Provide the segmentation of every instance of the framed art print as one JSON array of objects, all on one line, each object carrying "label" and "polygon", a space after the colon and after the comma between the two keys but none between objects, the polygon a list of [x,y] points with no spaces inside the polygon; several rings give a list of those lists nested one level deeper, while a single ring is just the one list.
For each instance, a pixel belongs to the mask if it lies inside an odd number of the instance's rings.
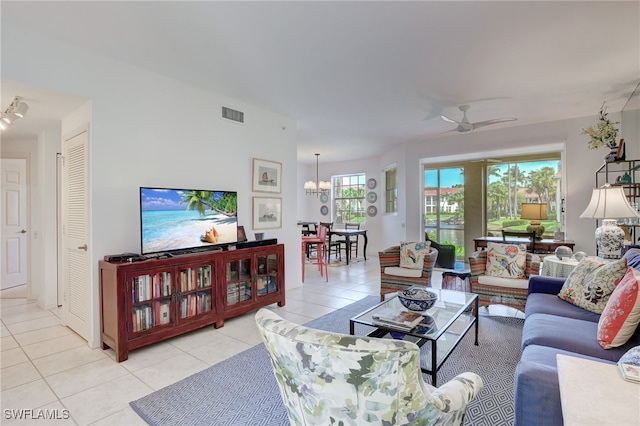
[{"label": "framed art print", "polygon": [[281,193],[282,167],[281,163],[272,161],[254,158],[253,161],[253,191],[258,192],[262,192]]},{"label": "framed art print", "polygon": [[253,197],[253,230],[281,228],[282,224],[282,198],[257,197]]}]

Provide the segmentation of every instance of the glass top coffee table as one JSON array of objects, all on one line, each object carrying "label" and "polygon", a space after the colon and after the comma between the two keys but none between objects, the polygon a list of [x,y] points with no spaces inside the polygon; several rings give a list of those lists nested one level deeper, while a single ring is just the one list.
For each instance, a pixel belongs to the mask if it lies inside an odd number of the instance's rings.
[{"label": "glass top coffee table", "polygon": [[373,337],[383,337],[390,333],[415,343],[421,348],[427,343],[431,344],[421,350],[421,356],[420,365],[423,372],[431,375],[431,385],[436,386],[437,372],[470,329],[475,325],[475,345],[478,345],[478,298],[476,294],[450,290],[429,289],[438,293],[438,300],[434,306],[428,310],[421,313],[425,318],[421,323],[409,331],[400,331],[392,326],[382,324],[374,320],[373,316],[388,309],[395,311],[407,310],[395,296],[350,319],[350,334],[355,336],[355,323],[375,328],[368,336]]}]

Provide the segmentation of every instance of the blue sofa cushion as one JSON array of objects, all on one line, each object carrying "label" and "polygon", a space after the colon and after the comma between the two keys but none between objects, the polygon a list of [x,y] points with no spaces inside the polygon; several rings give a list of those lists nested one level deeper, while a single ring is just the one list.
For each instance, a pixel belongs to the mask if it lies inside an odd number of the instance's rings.
[{"label": "blue sofa cushion", "polygon": [[523,329],[522,344],[523,349],[530,345],[540,345],[564,350],[615,362],[630,348],[637,345],[638,331],[634,335],[636,340],[631,340],[622,346],[604,350],[597,341],[597,331],[598,323],[543,313],[535,313],[526,318]]},{"label": "blue sofa cushion", "polygon": [[542,313],[576,319],[589,321],[597,323],[601,315],[586,310],[572,304],[561,299],[556,295],[543,293],[533,293],[528,295],[525,311],[525,317],[528,318],[531,314],[538,313]]},{"label": "blue sofa cushion", "polygon": [[531,426],[535,425],[554,426],[562,426],[563,422],[561,402],[556,360],[556,355],[561,354],[603,362],[612,363],[604,360],[554,348],[536,345],[531,345],[524,348],[521,359],[516,367],[514,386],[514,426]]}]

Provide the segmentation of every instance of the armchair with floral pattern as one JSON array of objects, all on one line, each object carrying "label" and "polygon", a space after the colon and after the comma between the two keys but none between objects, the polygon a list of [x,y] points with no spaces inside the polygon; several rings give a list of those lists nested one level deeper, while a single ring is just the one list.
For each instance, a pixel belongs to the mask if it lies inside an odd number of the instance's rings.
[{"label": "armchair with floral pattern", "polygon": [[471,372],[462,373],[438,388],[431,386],[423,381],[419,363],[420,355],[418,346],[412,342],[400,340],[366,337],[317,330],[289,322],[268,309],[262,308],[256,313],[256,321],[270,357],[274,372],[291,425],[385,425],[462,425],[468,404],[482,390],[483,384],[481,377]]}]

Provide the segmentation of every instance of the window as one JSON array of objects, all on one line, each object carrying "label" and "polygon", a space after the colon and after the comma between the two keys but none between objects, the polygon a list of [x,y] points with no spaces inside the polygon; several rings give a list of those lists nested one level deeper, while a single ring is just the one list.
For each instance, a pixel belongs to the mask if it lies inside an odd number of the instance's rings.
[{"label": "window", "polygon": [[498,164],[488,164],[486,173],[487,203],[487,220],[486,227],[488,235],[499,235],[502,229],[524,231],[529,223],[528,220],[520,219],[522,203],[546,203],[548,219],[543,221],[545,232],[551,238],[554,232],[561,229],[561,201],[562,196],[560,192],[560,161],[557,155],[549,158],[531,161],[518,158],[504,159]]},{"label": "window", "polygon": [[385,176],[385,213],[396,213],[398,208],[397,203],[397,167],[393,166],[384,172]]},{"label": "window", "polygon": [[352,174],[354,175],[332,176],[332,185],[334,193],[334,223],[340,223],[365,222],[365,174]]},{"label": "window", "polygon": [[425,167],[424,174],[424,228],[429,238],[442,244],[452,244],[456,246],[456,256],[460,259],[464,258],[464,165],[452,166],[446,167]]}]

